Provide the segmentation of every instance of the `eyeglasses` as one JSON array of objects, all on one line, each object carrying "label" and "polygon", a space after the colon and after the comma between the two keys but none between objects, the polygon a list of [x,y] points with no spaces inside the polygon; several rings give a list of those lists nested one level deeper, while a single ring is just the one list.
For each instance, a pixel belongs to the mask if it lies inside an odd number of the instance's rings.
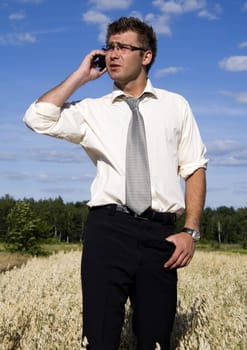
[{"label": "eyeglasses", "polygon": [[106,45],[103,49],[106,52],[111,52],[115,49],[121,53],[124,54],[130,51],[146,51],[148,50],[142,47],[137,47],[132,45],[116,42],[118,43],[111,43]]}]

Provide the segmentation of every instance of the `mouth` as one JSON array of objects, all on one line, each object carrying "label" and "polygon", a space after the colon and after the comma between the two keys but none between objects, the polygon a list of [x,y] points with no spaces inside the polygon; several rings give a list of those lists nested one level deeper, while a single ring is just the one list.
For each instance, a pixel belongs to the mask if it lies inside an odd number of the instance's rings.
[{"label": "mouth", "polygon": [[119,70],[121,67],[120,65],[116,64],[110,64],[110,70],[113,71]]}]

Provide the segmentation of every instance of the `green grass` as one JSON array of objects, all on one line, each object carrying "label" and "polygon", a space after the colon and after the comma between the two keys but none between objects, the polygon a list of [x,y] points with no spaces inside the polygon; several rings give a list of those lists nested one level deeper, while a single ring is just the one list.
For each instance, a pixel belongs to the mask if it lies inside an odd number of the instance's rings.
[{"label": "green grass", "polygon": [[61,251],[68,252],[70,251],[81,250],[82,244],[80,243],[70,243],[62,242],[58,242],[56,243],[50,243],[42,244],[41,247],[43,249],[49,253],[51,254],[53,253],[57,253]]}]

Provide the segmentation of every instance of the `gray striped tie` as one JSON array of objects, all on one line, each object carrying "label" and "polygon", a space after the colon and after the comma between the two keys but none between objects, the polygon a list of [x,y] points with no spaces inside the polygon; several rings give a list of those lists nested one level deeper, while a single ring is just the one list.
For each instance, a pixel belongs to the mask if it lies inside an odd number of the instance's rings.
[{"label": "gray striped tie", "polygon": [[132,210],[139,215],[151,206],[151,190],[149,169],[147,149],[146,143],[145,128],[143,118],[139,110],[138,105],[143,96],[137,99],[133,98],[127,98],[126,101],[128,104],[132,111],[132,118],[129,125],[127,140],[126,155],[126,205]]}]

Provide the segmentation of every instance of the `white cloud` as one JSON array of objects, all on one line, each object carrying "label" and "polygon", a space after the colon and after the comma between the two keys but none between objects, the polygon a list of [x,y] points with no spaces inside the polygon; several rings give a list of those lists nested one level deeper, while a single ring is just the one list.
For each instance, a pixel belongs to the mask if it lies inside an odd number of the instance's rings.
[{"label": "white cloud", "polygon": [[199,17],[203,17],[208,19],[210,20],[214,20],[218,19],[218,16],[214,13],[209,12],[207,9],[203,9],[205,10],[200,11],[198,14]]},{"label": "white cloud", "polygon": [[169,24],[170,18],[166,14],[157,16],[151,13],[150,13],[145,16],[145,21],[151,24],[157,34],[170,35],[171,33],[170,25]]},{"label": "white cloud", "polygon": [[242,103],[247,104],[247,92],[240,92],[242,93],[238,93],[234,94],[234,96],[237,100],[238,102]]},{"label": "white cloud", "polygon": [[143,16],[141,12],[136,10],[130,12],[130,16],[134,17],[138,17],[139,19],[143,20]]},{"label": "white cloud", "polygon": [[9,45],[18,45],[26,43],[34,44],[36,41],[36,37],[34,34],[30,33],[15,33],[17,34],[12,34],[0,35],[0,46]]},{"label": "white cloud", "polygon": [[168,14],[181,14],[183,11],[182,4],[172,0],[170,1],[158,0],[154,0],[153,3],[153,5],[159,9],[159,10]]},{"label": "white cloud", "polygon": [[245,106],[244,107],[239,105],[238,107],[234,106],[227,106],[225,103],[224,105],[218,104],[213,104],[211,101],[210,103],[206,103],[202,105],[196,105],[195,103],[193,109],[196,115],[201,115],[207,117],[212,117],[223,118],[223,119],[227,117],[231,118],[232,117],[246,117],[247,112]]},{"label": "white cloud", "polygon": [[[208,8],[206,0],[153,0],[152,5],[158,9],[158,13],[149,13],[144,16],[134,10],[131,13],[132,16],[136,16],[140,18],[144,17],[144,20],[151,25],[152,25],[156,33],[162,35],[171,35],[170,20],[171,22],[172,17],[191,12],[197,12],[199,16],[206,18],[210,20],[218,18],[218,15],[221,11],[221,6],[215,3],[210,11]],[[106,28],[109,22],[109,18],[98,10],[103,10],[107,11],[115,9],[128,9],[133,2],[133,0],[89,0],[88,3],[92,6],[89,11],[82,15],[82,19],[86,22],[98,25],[100,28],[99,40],[104,42]]]},{"label": "white cloud", "polygon": [[204,17],[210,19],[208,20],[216,19],[218,18],[218,14],[222,12],[221,6],[218,4],[214,4],[212,9],[210,11],[207,5],[207,1],[205,0],[171,0],[167,1],[161,0],[153,0],[153,5],[158,8],[161,12],[171,15],[178,15],[190,12],[198,12],[199,17]]},{"label": "white cloud", "polygon": [[132,0],[94,0],[90,0],[89,3],[99,9],[109,10],[122,9],[126,9],[132,4]]},{"label": "white cloud", "polygon": [[90,181],[94,178],[94,174],[86,173],[84,173],[81,175],[76,176],[72,175],[59,175],[55,173],[36,173],[28,171],[29,172],[17,171],[19,170],[15,171],[8,170],[10,171],[0,171],[0,178],[5,178],[11,181],[14,180],[14,181],[27,180],[29,181],[32,180],[42,183],[53,183],[57,185],[60,183],[66,182],[67,184],[72,181],[75,182],[79,181],[81,184],[84,180],[86,182]]},{"label": "white cloud", "polygon": [[221,61],[219,63],[219,67],[224,70],[236,72],[247,71],[247,56],[230,56],[232,57],[225,58]]},{"label": "white cloud", "polygon": [[109,19],[107,16],[102,13],[98,11],[93,10],[89,10],[89,11],[83,14],[82,17],[84,21],[90,23],[100,25],[107,23],[108,23]]},{"label": "white cloud", "polygon": [[161,13],[160,15],[156,15],[151,13],[146,16],[146,20],[152,24],[157,34],[171,35],[170,22],[172,17],[185,14],[191,12],[198,12],[198,16],[212,20],[217,19],[218,15],[221,11],[221,6],[216,3],[210,11],[207,7],[207,2],[204,0],[167,0],[169,1],[161,0],[153,0],[152,5],[158,9]]},{"label": "white cloud", "polygon": [[11,20],[21,20],[25,18],[26,17],[25,13],[21,11],[22,12],[17,12],[10,14],[8,18]]},{"label": "white cloud", "polygon": [[173,74],[178,74],[176,73],[186,70],[182,67],[178,66],[177,67],[175,66],[172,66],[168,67],[161,69],[156,70],[155,75],[156,78],[161,78],[165,76]]},{"label": "white cloud", "polygon": [[187,12],[192,12],[204,9],[206,6],[206,1],[204,0],[172,0],[168,1],[160,0],[153,0],[153,5],[157,7],[160,11],[171,14],[177,14],[175,15],[181,14]]},{"label": "white cloud", "polygon": [[89,11],[82,15],[82,20],[86,22],[91,24],[95,24],[99,26],[100,31],[98,36],[98,40],[101,42],[105,42],[105,39],[106,29],[110,21],[109,17],[98,11],[93,10],[89,10]]},{"label": "white cloud", "polygon": [[211,158],[211,164],[218,166],[230,166],[234,167],[239,166],[246,167],[247,165],[247,158],[242,156],[232,155],[229,156],[224,158],[224,157],[215,158]]},{"label": "white cloud", "polygon": [[242,7],[243,11],[247,11],[247,2],[245,2]]},{"label": "white cloud", "polygon": [[247,92],[239,92],[235,93],[235,92],[222,91],[221,94],[227,96],[234,98],[237,102],[244,104],[247,104]]},{"label": "white cloud", "polygon": [[216,160],[212,160],[212,164],[219,166],[228,166],[233,167],[237,166],[246,167],[247,165],[247,159],[243,159],[238,157],[233,156],[229,156],[231,157],[218,159]]},{"label": "white cloud", "polygon": [[71,28],[65,27],[56,27],[58,28],[54,28],[35,31],[28,33],[29,32],[23,33],[11,33],[4,35],[0,35],[0,46],[14,45],[29,44],[35,44],[37,41],[37,35],[43,35],[57,33],[68,31]]},{"label": "white cloud", "polygon": [[220,140],[215,140],[208,143],[207,144],[207,151],[215,155],[221,155],[242,150],[243,144],[240,142],[236,140],[232,140],[218,139]]},{"label": "white cloud", "polygon": [[237,140],[226,140],[220,139],[222,140],[215,140],[207,143],[207,148],[211,164],[218,166],[247,166],[247,149],[246,144]]},{"label": "white cloud", "polygon": [[206,6],[206,0],[184,0],[183,2],[182,0],[183,6],[183,8],[185,12],[190,12],[202,9],[203,8]]},{"label": "white cloud", "polygon": [[247,47],[247,41],[246,41],[244,42],[243,42],[239,44],[239,48],[243,48]]}]

